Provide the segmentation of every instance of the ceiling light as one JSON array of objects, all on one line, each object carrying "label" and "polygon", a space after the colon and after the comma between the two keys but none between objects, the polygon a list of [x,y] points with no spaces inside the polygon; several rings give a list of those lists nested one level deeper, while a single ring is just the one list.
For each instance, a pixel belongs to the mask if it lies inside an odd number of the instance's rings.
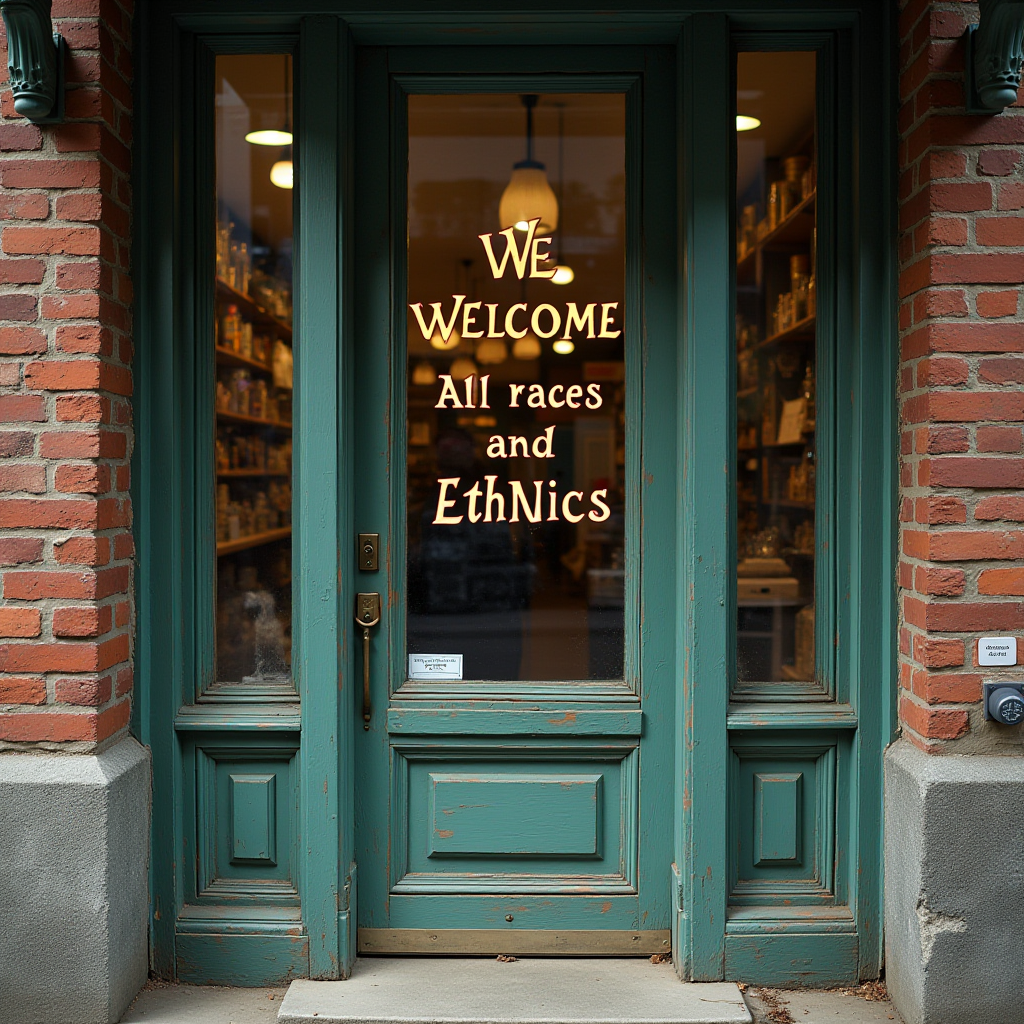
[{"label": "ceiling light", "polygon": [[512,355],[516,360],[527,361],[536,359],[541,355],[542,349],[539,340],[533,335],[529,333],[513,342]]},{"label": "ceiling light", "polygon": [[461,336],[459,331],[453,327],[446,340],[439,326],[434,331],[429,340],[432,347],[438,350],[445,351],[453,350],[458,347],[461,341]]},{"label": "ceiling light", "polygon": [[555,267],[553,276],[549,280],[553,283],[559,285],[563,285],[571,283],[574,279],[574,272],[570,266],[564,264],[560,264]]},{"label": "ceiling light", "polygon": [[752,130],[761,126],[761,120],[755,117],[746,115],[736,115],[736,130],[739,132]]},{"label": "ceiling light", "polygon": [[574,343],[568,339],[559,339],[554,342],[552,347],[554,352],[560,355],[567,355],[572,353],[575,348]]},{"label": "ceiling light", "polygon": [[293,136],[291,132],[283,129],[266,129],[249,132],[245,136],[245,141],[255,145],[284,147],[293,144]]},{"label": "ceiling light", "polygon": [[519,231],[528,231],[530,220],[539,219],[536,231],[537,236],[551,234],[557,228],[559,211],[557,199],[547,179],[545,165],[533,158],[533,109],[537,103],[537,94],[522,95],[522,102],[526,110],[526,158],[514,165],[510,180],[503,193],[499,205],[499,221],[502,228],[512,223]]},{"label": "ceiling light", "polygon": [[270,172],[270,180],[276,186],[283,189],[293,189],[293,162],[289,159],[283,159],[274,163]]},{"label": "ceiling light", "polygon": [[494,339],[485,339],[478,344],[475,353],[477,362],[484,365],[496,365],[504,362],[508,357],[508,349],[505,341]]},{"label": "ceiling light", "polygon": [[420,362],[414,367],[412,375],[412,384],[420,386],[429,386],[436,382],[437,378],[437,374],[435,368],[427,361],[425,360]]},{"label": "ceiling light", "polygon": [[466,357],[460,357],[451,364],[450,373],[454,380],[464,380],[469,377],[477,374],[478,369],[473,360]]}]

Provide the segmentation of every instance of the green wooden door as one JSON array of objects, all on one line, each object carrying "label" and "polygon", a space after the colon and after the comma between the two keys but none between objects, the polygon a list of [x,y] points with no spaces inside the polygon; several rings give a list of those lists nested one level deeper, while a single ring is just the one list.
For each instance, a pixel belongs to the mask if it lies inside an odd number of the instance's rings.
[{"label": "green wooden door", "polygon": [[357,50],[354,170],[355,305],[351,362],[355,446],[345,475],[356,531],[380,535],[378,567],[355,574],[350,615],[360,593],[381,595],[380,624],[354,630],[352,698],[367,722],[355,737],[358,948],[363,952],[651,954],[669,947],[673,809],[671,784],[675,703],[676,310],[672,47]]}]

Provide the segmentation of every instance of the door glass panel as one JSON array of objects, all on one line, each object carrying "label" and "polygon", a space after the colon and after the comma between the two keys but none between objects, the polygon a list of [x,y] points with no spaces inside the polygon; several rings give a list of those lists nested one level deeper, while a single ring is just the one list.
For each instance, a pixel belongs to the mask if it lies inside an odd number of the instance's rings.
[{"label": "door glass panel", "polygon": [[292,265],[291,60],[286,54],[217,56],[216,63],[216,172],[217,194],[215,304],[215,429],[214,446],[216,518],[216,680],[264,687],[289,683],[291,672],[291,438],[293,359],[292,304]]},{"label": "door glass panel", "polygon": [[410,677],[488,680],[583,680],[624,678],[625,535],[625,98],[622,94],[410,96],[409,103],[407,329],[407,641]]},{"label": "door glass panel", "polygon": [[737,568],[737,681],[806,682],[815,680],[816,372],[816,213],[815,54],[811,52],[743,52],[737,59],[737,216],[736,271],[738,563]]}]

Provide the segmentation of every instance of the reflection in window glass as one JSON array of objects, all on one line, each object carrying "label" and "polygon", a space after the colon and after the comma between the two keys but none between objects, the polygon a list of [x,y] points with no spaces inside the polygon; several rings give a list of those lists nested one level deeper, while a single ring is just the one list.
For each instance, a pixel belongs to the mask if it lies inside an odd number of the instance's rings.
[{"label": "reflection in window glass", "polygon": [[289,684],[291,652],[292,385],[293,381],[292,262],[291,60],[285,55],[218,56],[216,63],[216,179],[217,183],[215,364],[216,570],[216,670],[218,681],[264,686]]},{"label": "reflection in window glass", "polygon": [[808,52],[750,52],[737,55],[737,216],[736,271],[738,559],[737,680],[806,683],[815,679],[814,618],[816,467],[815,429],[816,391],[816,246],[815,54]]},{"label": "reflection in window glass", "polygon": [[625,102],[616,94],[519,96],[507,94],[409,97],[407,602],[408,653],[463,656],[448,678],[495,680],[619,679],[623,678],[625,399],[624,327]]}]

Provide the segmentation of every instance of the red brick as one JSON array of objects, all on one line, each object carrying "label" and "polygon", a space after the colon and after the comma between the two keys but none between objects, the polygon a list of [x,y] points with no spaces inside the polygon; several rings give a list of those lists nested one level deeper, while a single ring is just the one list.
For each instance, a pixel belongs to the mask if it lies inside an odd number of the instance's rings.
[{"label": "red brick", "polygon": [[42,396],[28,395],[0,395],[0,422],[45,422],[46,418],[45,403]]},{"label": "red brick", "polygon": [[110,399],[101,396],[76,394],[59,396],[56,400],[56,414],[58,422],[66,422],[109,423],[111,411]]},{"label": "red brick", "polygon": [[86,256],[100,254],[100,230],[96,227],[9,227],[2,230],[2,243],[3,251],[10,254],[54,254]]},{"label": "red brick", "polygon": [[1020,567],[1013,568],[989,569],[984,571],[980,574],[978,582],[978,593],[984,595],[994,595],[1013,596],[1024,595],[1024,568]]},{"label": "red brick", "polygon": [[900,703],[900,719],[916,732],[925,737],[935,739],[955,739],[966,733],[968,728],[967,712],[961,709],[924,707],[904,698]]},{"label": "red brick", "polygon": [[101,314],[101,296],[87,293],[71,295],[43,295],[41,311],[42,318],[50,320],[69,319],[83,319],[98,318]]},{"label": "red brick", "polygon": [[982,676],[974,674],[946,673],[934,673],[927,670],[914,671],[912,686],[914,694],[931,704],[940,703],[972,703],[980,700],[982,695]]},{"label": "red brick", "polygon": [[26,159],[22,160],[6,160],[0,164],[0,184],[7,188],[98,188],[100,184],[100,165],[98,160],[67,160]]},{"label": "red brick", "polygon": [[37,705],[46,703],[46,688],[44,680],[40,678],[0,677],[0,704],[28,704]]},{"label": "red brick", "polygon": [[124,395],[131,394],[131,372],[126,368],[91,359],[83,359],[58,362],[31,362],[25,368],[25,386],[41,390],[105,390]]},{"label": "red brick", "polygon": [[99,465],[64,465],[58,466],[55,475],[55,486],[57,491],[64,493],[80,493],[101,494],[109,490],[111,481],[110,467],[104,463]]},{"label": "red brick", "polygon": [[1002,358],[990,358],[982,360],[979,364],[978,373],[979,379],[986,382],[998,384],[1024,384],[1024,358],[1017,358],[1010,356]]},{"label": "red brick", "polygon": [[1013,150],[983,150],[979,153],[977,166],[979,174],[990,176],[1006,176],[1011,175],[1020,159],[1020,153]]},{"label": "red brick", "polygon": [[1024,521],[1024,496],[1008,495],[997,495],[984,498],[976,505],[974,516],[975,520],[990,521],[998,520],[1019,521]]},{"label": "red brick", "polygon": [[124,668],[119,669],[117,673],[117,680],[115,694],[118,698],[126,694],[130,693],[133,687],[133,669],[129,666]]},{"label": "red brick", "polygon": [[1024,487],[1024,459],[945,456],[931,460],[929,467],[929,484],[935,486],[988,488],[993,489]]},{"label": "red brick", "polygon": [[59,126],[54,135],[58,152],[97,152],[100,147],[100,125],[95,123],[66,123]]},{"label": "red brick", "polygon": [[0,220],[42,220],[47,218],[49,214],[49,200],[45,195],[34,193],[11,193],[0,196]]},{"label": "red brick", "polygon": [[[1024,421],[1024,393],[948,392],[938,392],[927,396],[927,416],[935,421],[958,422],[986,420],[1007,421]],[[29,378],[29,372],[33,363],[26,367],[26,383]]]},{"label": "red brick", "polygon": [[122,634],[98,643],[85,642],[0,644],[0,672],[101,672],[126,659],[129,652],[128,635]]},{"label": "red brick", "polygon": [[38,609],[18,607],[0,607],[0,637],[30,638],[39,636],[41,629],[41,615]]},{"label": "red brick", "polygon": [[102,742],[126,726],[130,716],[130,701],[124,700],[101,712],[75,713],[63,713],[45,712],[0,715],[0,738],[7,741],[38,742],[67,742],[71,741]]},{"label": "red brick", "polygon": [[97,289],[101,286],[102,270],[100,262],[90,260],[73,263],[64,263],[58,264],[56,272],[56,283],[57,287],[64,290]]},{"label": "red brick", "polygon": [[0,319],[20,321],[31,321],[37,318],[37,298],[31,295],[16,293],[2,293],[0,297]]},{"label": "red brick", "polygon": [[46,352],[48,343],[45,335],[39,329],[32,327],[0,327],[0,354],[7,355],[37,354]]},{"label": "red brick", "polygon": [[108,676],[82,676],[58,679],[55,684],[55,699],[59,703],[87,706],[98,706],[107,702],[110,698],[112,690],[112,678]]},{"label": "red brick", "polygon": [[0,465],[0,492],[25,492],[40,494],[46,492],[46,477],[45,468],[41,465],[14,464],[14,465]]},{"label": "red brick", "polygon": [[9,566],[37,562],[42,558],[43,543],[41,539],[34,538],[0,537],[0,566]]},{"label": "red brick", "polygon": [[53,632],[55,637],[70,638],[98,637],[108,632],[112,624],[112,611],[109,605],[84,607],[64,607],[55,609],[53,613]]},{"label": "red brick", "polygon": [[999,353],[1024,351],[1024,325],[1013,323],[929,323],[903,338],[901,344],[903,359],[909,359],[935,352],[962,352]]},{"label": "red brick", "polygon": [[0,151],[10,152],[17,151],[34,151],[42,148],[42,133],[39,127],[33,124],[7,124],[0,126]]},{"label": "red brick", "polygon": [[969,368],[966,360],[951,358],[925,358],[918,364],[917,373],[917,382],[919,387],[938,386],[952,386],[966,383],[969,377]]},{"label": "red brick", "polygon": [[1018,293],[1014,290],[1008,291],[986,292],[979,293],[976,298],[976,307],[980,317],[995,318],[1015,315],[1018,307]]},{"label": "red brick", "polygon": [[68,221],[91,222],[100,222],[103,217],[103,197],[101,193],[72,193],[58,197],[55,208],[57,219]]},{"label": "red brick", "polygon": [[108,564],[110,557],[110,543],[107,537],[74,537],[66,540],[54,542],[54,557],[59,564],[66,565],[82,565],[95,566]]},{"label": "red brick", "polygon": [[928,427],[918,431],[919,436],[917,448],[919,452],[935,454],[968,452],[970,448],[970,436],[967,428],[958,426],[947,426],[943,427]]},{"label": "red brick", "polygon": [[7,284],[38,284],[42,282],[45,271],[45,264],[43,260],[27,259],[5,259],[0,261],[0,283]]},{"label": "red brick", "polygon": [[966,657],[964,640],[920,636],[915,634],[913,641],[913,657],[925,667],[932,668],[957,667],[964,665]]},{"label": "red brick", "polygon": [[944,495],[932,495],[927,497],[917,499],[916,503],[915,516],[917,522],[931,524],[947,524],[966,523],[966,504],[962,499]]},{"label": "red brick", "polygon": [[918,566],[915,575],[915,589],[920,593],[938,596],[953,597],[963,595],[965,588],[965,575],[962,570],[943,568]]},{"label": "red brick", "polygon": [[93,529],[99,526],[99,503],[93,500],[75,499],[56,500],[45,498],[0,498],[0,528],[36,528]]},{"label": "red brick", "polygon": [[1024,182],[1014,182],[1000,185],[997,206],[1000,211],[1006,210],[1024,209]]},{"label": "red brick", "polygon": [[55,336],[58,349],[69,353],[111,355],[113,350],[112,332],[108,328],[97,325],[61,325],[56,330]]},{"label": "red brick", "polygon": [[[1024,627],[1024,603],[971,603],[964,601],[922,604],[920,622],[912,623],[933,632],[978,632],[991,630],[1000,632],[1019,631]],[[913,599],[904,598],[905,606]]]},{"label": "red brick", "polygon": [[1024,558],[1024,532],[991,529],[986,531],[951,531],[933,532],[928,535],[929,558],[938,561],[950,561]]},{"label": "red brick", "polygon": [[977,219],[975,227],[976,240],[979,245],[990,246],[1019,246],[1024,245],[1024,218],[1018,217],[988,217]]},{"label": "red brick", "polygon": [[1022,448],[1022,433],[1020,428],[1014,427],[988,426],[978,426],[976,436],[978,452],[1000,452],[1011,453],[1020,452]]},{"label": "red brick", "polygon": [[114,537],[113,556],[116,560],[128,559],[134,557],[135,550],[134,545],[134,540],[132,534],[127,532],[118,534]]},{"label": "red brick", "polygon": [[123,458],[127,450],[127,440],[123,433],[108,430],[92,431],[79,430],[41,434],[40,442],[40,456],[54,459]]}]

